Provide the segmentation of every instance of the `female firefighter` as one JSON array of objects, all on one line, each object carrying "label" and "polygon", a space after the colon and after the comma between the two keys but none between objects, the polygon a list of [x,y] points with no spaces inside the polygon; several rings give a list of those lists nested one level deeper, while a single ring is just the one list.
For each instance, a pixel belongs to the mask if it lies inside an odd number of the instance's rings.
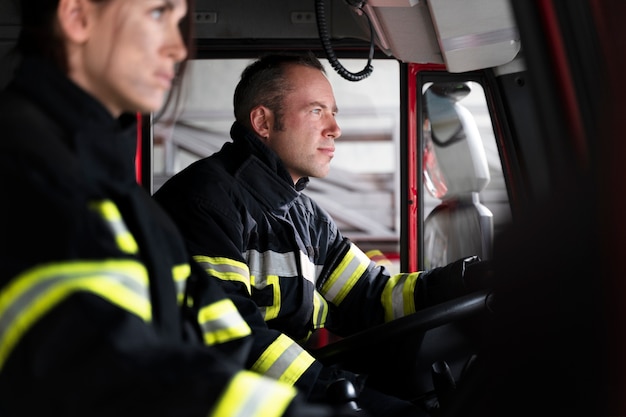
[{"label": "female firefighter", "polygon": [[241,359],[247,356],[250,330],[234,306],[208,279],[197,279],[204,271],[188,259],[183,242],[172,222],[135,181],[136,114],[153,112],[161,108],[176,77],[177,66],[185,60],[188,48],[183,36],[188,8],[186,0],[26,0],[21,2],[22,28],[17,46],[21,59],[10,85],[0,94],[0,187],[3,191],[0,232],[0,415],[127,416],[319,416],[336,415],[331,408],[304,404],[293,387],[242,370]]}]

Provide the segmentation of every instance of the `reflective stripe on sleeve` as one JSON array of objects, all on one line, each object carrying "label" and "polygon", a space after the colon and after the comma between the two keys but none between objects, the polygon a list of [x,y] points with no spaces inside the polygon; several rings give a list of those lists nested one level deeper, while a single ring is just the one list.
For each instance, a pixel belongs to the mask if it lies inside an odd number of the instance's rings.
[{"label": "reflective stripe on sleeve", "polygon": [[350,248],[344,257],[323,285],[321,289],[321,293],[325,298],[338,305],[343,301],[370,264],[371,260],[360,250],[354,244],[350,243]]},{"label": "reflective stripe on sleeve", "polygon": [[294,341],[285,335],[281,334],[263,353],[254,364],[251,369],[256,372],[273,378],[288,384],[293,385],[314,362],[314,358],[299,345]]},{"label": "reflective stripe on sleeve", "polygon": [[182,264],[174,267],[172,272],[175,283],[178,304],[181,306],[184,299],[185,291],[185,287],[187,280],[191,273],[191,269],[189,264]]},{"label": "reflective stripe on sleeve", "polygon": [[385,322],[414,313],[416,311],[414,295],[416,284],[421,272],[415,272],[413,273],[407,273],[397,274],[391,277],[386,284],[381,297],[385,312]]},{"label": "reflective stripe on sleeve", "polygon": [[223,299],[200,309],[199,314],[199,322],[203,332],[204,340],[207,345],[212,345],[226,342],[244,337],[251,334],[251,330],[230,299]]},{"label": "reflective stripe on sleeve", "polygon": [[324,328],[328,313],[328,305],[326,301],[316,289],[313,295],[313,325],[314,329]]},{"label": "reflective stripe on sleeve", "polygon": [[129,254],[138,254],[138,246],[134,238],[128,229],[116,205],[111,200],[103,200],[101,201],[95,201],[90,203],[90,207],[98,212],[103,217],[112,233],[119,248],[122,251]]},{"label": "reflective stripe on sleeve", "polygon": [[251,294],[250,281],[250,270],[246,264],[232,259],[220,257],[211,257],[197,255],[193,257],[207,272],[210,275],[226,281],[235,281],[244,284],[249,294]]},{"label": "reflective stripe on sleeve", "polygon": [[378,249],[374,249],[369,251],[365,252],[366,256],[372,260],[378,266],[383,266],[389,269],[393,266],[392,262],[379,250]]},{"label": "reflective stripe on sleeve", "polygon": [[296,389],[286,384],[249,372],[241,371],[230,382],[215,408],[208,417],[281,417],[296,395]]},{"label": "reflective stripe on sleeve", "polygon": [[148,322],[152,320],[147,271],[143,265],[135,261],[128,260],[118,261],[111,260],[100,262],[68,262],[60,264],[41,266],[30,270],[17,277],[0,292],[0,370],[14,347],[33,325],[47,313],[74,293],[85,292],[94,294]]}]

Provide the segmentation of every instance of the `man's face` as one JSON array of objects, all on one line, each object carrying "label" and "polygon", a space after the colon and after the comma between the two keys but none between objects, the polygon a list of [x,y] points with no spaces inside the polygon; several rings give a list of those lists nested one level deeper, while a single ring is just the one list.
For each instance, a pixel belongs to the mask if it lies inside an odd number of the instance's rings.
[{"label": "man's face", "polygon": [[335,118],[337,108],[332,88],[324,73],[314,68],[292,65],[286,69],[286,74],[293,88],[286,95],[283,104],[283,112],[281,121],[282,127],[281,131],[274,129],[275,121],[265,142],[280,157],[295,182],[302,177],[324,177],[329,173],[330,162],[334,155],[335,147],[334,141],[342,134]]}]

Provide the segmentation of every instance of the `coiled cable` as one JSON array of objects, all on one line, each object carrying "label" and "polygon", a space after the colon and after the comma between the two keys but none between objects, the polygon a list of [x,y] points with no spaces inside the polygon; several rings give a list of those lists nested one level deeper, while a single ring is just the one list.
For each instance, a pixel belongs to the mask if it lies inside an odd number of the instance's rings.
[{"label": "coiled cable", "polygon": [[346,69],[339,61],[332,47],[329,33],[326,21],[324,0],[315,0],[316,10],[316,17],[319,35],[328,60],[337,73],[349,81],[359,81],[368,77],[373,71],[373,67],[371,64],[374,54],[374,33],[373,26],[369,17],[366,12],[361,8],[364,2],[360,2],[355,6],[364,14],[367,19],[370,31],[370,48],[368,61],[364,69],[357,73],[353,73]]}]

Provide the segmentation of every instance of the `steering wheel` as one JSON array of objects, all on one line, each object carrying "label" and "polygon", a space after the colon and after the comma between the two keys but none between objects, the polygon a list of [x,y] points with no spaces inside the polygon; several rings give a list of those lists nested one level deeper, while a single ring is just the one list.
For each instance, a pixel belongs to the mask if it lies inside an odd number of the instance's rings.
[{"label": "steering wheel", "polygon": [[326,365],[338,365],[353,372],[367,374],[369,385],[384,392],[412,401],[431,401],[436,397],[435,386],[437,378],[432,372],[440,372],[443,362],[450,370],[450,377],[457,380],[479,347],[481,340],[481,323],[492,315],[493,292],[486,290],[482,290],[419,311],[413,314],[376,326],[310,351],[313,356]]}]

